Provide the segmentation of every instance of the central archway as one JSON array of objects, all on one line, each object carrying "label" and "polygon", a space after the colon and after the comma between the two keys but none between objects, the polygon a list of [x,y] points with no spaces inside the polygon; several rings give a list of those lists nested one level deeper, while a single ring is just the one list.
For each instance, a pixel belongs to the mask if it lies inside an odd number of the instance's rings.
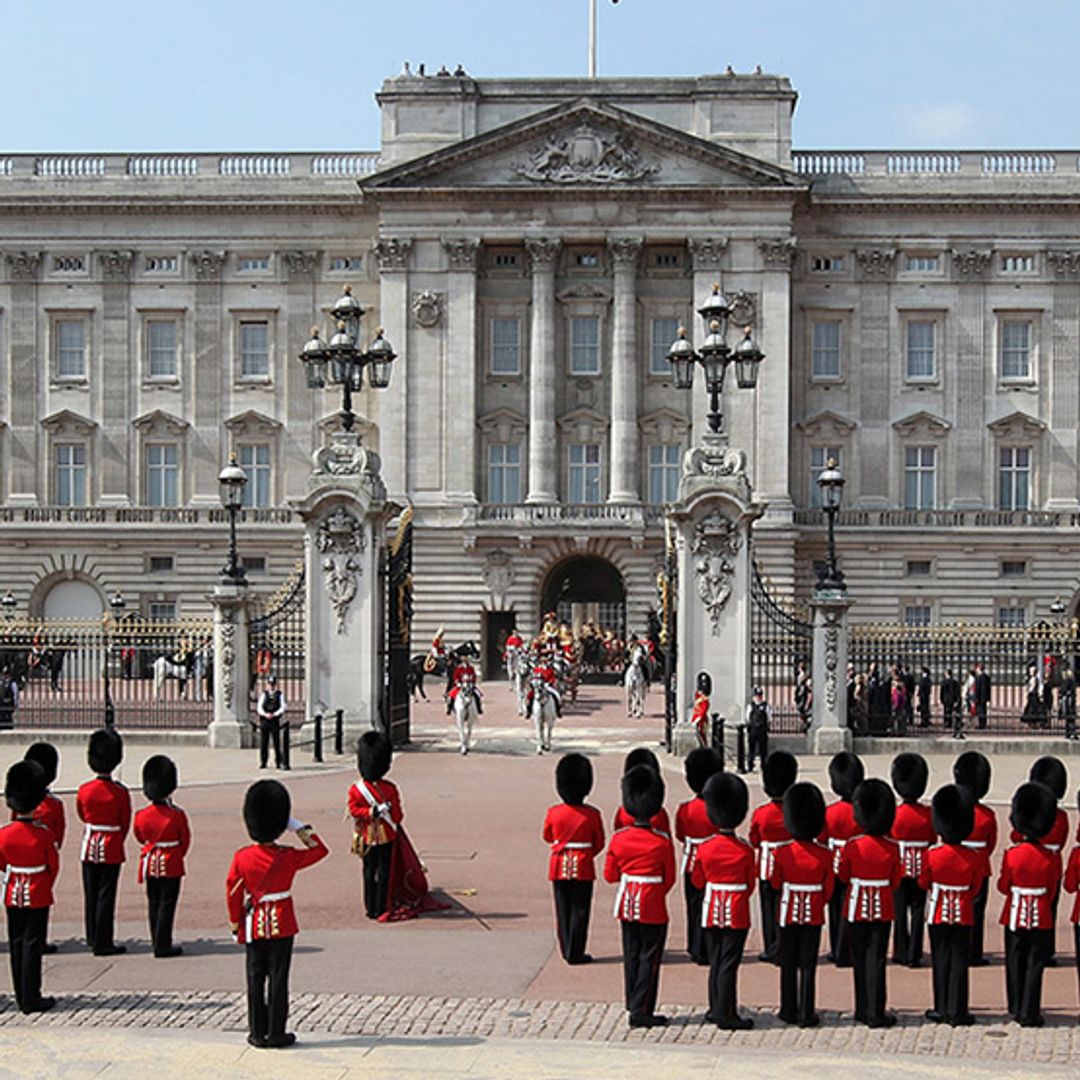
[{"label": "central archway", "polygon": [[587,621],[593,621],[602,629],[611,629],[621,638],[625,638],[626,626],[626,588],[620,571],[605,558],[593,555],[571,556],[559,562],[548,571],[541,590],[540,622],[546,612],[556,611],[559,621],[571,626],[576,633]]}]

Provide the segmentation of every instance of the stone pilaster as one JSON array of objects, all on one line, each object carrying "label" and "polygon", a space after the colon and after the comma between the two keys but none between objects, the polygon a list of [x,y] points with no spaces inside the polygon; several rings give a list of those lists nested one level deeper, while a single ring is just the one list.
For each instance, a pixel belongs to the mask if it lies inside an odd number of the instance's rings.
[{"label": "stone pilaster", "polygon": [[847,719],[847,674],[849,627],[849,609],[853,601],[843,593],[818,591],[814,593],[810,603],[813,615],[813,659],[812,663],[813,709],[810,733],[810,749],[813,754],[830,755],[852,748],[852,736]]},{"label": "stone pilaster", "polygon": [[[1043,436],[1042,443],[1049,455],[1049,481],[1047,487],[1046,509],[1058,511],[1077,511],[1078,507],[1078,428],[1080,424],[1075,388],[1080,380],[1080,294],[1076,280],[1080,270],[1080,252],[1071,252],[1068,259],[1062,252],[1054,263],[1057,277],[1071,280],[1055,281],[1052,290],[1053,335],[1051,365],[1051,437]],[[1039,506],[1033,491],[1033,506]]]},{"label": "stone pilaster", "polygon": [[[11,360],[4,397],[9,404],[8,411],[10,425],[7,497],[9,505],[33,506],[39,502],[37,411],[42,379],[47,380],[52,360],[40,346],[38,338],[38,280],[42,256],[35,252],[11,252],[6,255],[11,308],[8,334]],[[48,488],[47,461],[42,476],[45,492]]]},{"label": "stone pilaster", "polygon": [[456,464],[444,472],[445,498],[453,504],[476,504],[476,462],[477,365],[476,356],[477,332],[477,262],[480,245],[476,238],[446,238],[442,243],[448,259],[447,352],[445,400],[447,404],[445,419],[443,462]]},{"label": "stone pilaster", "polygon": [[230,335],[223,306],[222,278],[226,256],[224,252],[203,250],[188,253],[187,261],[195,276],[194,301],[194,351],[192,428],[189,433],[189,460],[192,472],[190,484],[194,502],[209,506],[218,502],[217,475],[225,460],[220,444],[223,415],[232,399],[234,379],[230,364],[228,343]]},{"label": "stone pilaster", "polygon": [[213,719],[208,730],[208,743],[211,748],[235,748],[252,746],[254,741],[250,722],[248,692],[250,682],[247,603],[247,584],[221,583],[209,598],[213,608],[213,664],[214,706]]},{"label": "stone pilaster", "polygon": [[558,501],[558,444],[555,420],[556,399],[555,390],[556,367],[555,348],[555,265],[561,241],[543,238],[526,239],[532,272],[532,299],[530,332],[529,423],[529,466],[527,503],[553,503]]},{"label": "stone pilaster", "polygon": [[858,366],[858,399],[861,434],[859,453],[859,504],[885,507],[893,502],[890,484],[892,470],[883,467],[883,463],[893,460],[890,455],[892,432],[889,422],[892,404],[888,374],[892,360],[889,348],[889,279],[894,253],[873,249],[856,251],[856,261],[860,268],[862,280],[857,325],[845,324],[842,332],[847,334],[848,342],[842,344],[842,376],[851,380]]},{"label": "stone pilaster", "polygon": [[98,500],[101,505],[127,506],[131,503],[132,489],[129,471],[130,418],[133,414],[132,388],[135,384],[130,355],[131,325],[130,279],[134,254],[129,251],[98,252],[97,259],[102,278],[102,345],[100,367],[96,365],[95,349],[90,345],[87,359],[91,384],[101,392],[101,421],[97,455],[101,486]]},{"label": "stone pilaster", "polygon": [[987,492],[992,506],[996,469],[992,469],[989,484],[985,476],[986,406],[985,380],[988,372],[992,381],[996,376],[997,357],[987,359],[985,285],[982,279],[989,262],[989,253],[970,252],[962,259],[954,252],[954,263],[960,271],[955,311],[957,352],[953,369],[955,376],[950,382],[951,396],[949,417],[954,419],[954,429],[950,435],[949,458],[953,468],[951,485],[943,469],[942,454],[938,454],[938,502],[944,507],[949,486],[953,491],[947,505],[951,509],[979,509],[988,503],[982,493]]},{"label": "stone pilaster", "polygon": [[638,389],[638,363],[636,303],[636,275],[643,243],[642,238],[619,238],[610,241],[609,248],[614,268],[614,292],[611,370],[611,395],[610,470],[609,501],[613,503],[640,503],[640,444],[637,415]]},{"label": "stone pilaster", "polygon": [[379,315],[387,337],[397,353],[389,387],[375,395],[379,430],[379,442],[384,471],[383,475],[391,498],[405,499],[409,488],[407,413],[411,372],[408,310],[409,265],[412,241],[406,238],[382,237],[375,243],[373,250],[380,272],[380,292]]},{"label": "stone pilaster", "polygon": [[[307,432],[317,432],[316,425],[321,416],[325,393],[308,389],[304,367],[297,359],[314,326],[323,323],[319,306],[321,298],[316,294],[317,273],[322,256],[320,251],[284,251],[281,257],[286,270],[287,283],[282,332],[283,354],[276,358],[277,367],[276,384],[284,388],[275,395],[280,410],[278,417],[287,417],[294,434],[286,430],[278,430],[275,463],[280,465],[280,477],[277,469],[272,470],[273,502],[284,496],[284,477],[303,475],[309,464]],[[332,289],[325,299],[331,301],[335,298]]]}]

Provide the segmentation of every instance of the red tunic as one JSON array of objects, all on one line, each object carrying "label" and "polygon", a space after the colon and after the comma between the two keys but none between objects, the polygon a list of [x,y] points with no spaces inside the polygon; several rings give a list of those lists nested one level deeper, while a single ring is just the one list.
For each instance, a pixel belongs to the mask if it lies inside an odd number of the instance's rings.
[{"label": "red tunic", "polygon": [[709,818],[703,798],[698,796],[680,804],[676,810],[675,827],[675,838],[683,843],[683,853],[681,865],[681,873],[690,874],[693,870],[699,845],[717,835],[717,830]]},{"label": "red tunic", "polygon": [[710,705],[710,698],[700,691],[696,691],[694,696],[691,722],[696,727],[701,744],[706,746],[707,738],[708,717]]},{"label": "red tunic", "polygon": [[191,837],[187,814],[170,802],[154,803],[135,814],[133,831],[136,839],[142,846],[139,863],[138,880],[141,884],[148,877],[159,878],[171,878],[182,877],[185,872],[184,859],[190,847]]},{"label": "red tunic", "polygon": [[997,845],[998,833],[997,818],[993,811],[981,802],[976,802],[974,809],[974,825],[971,835],[963,843],[965,847],[984,850],[988,858],[992,855]]},{"label": "red tunic", "polygon": [[1053,929],[1052,902],[1059,888],[1061,877],[1061,856],[1048,850],[1038,843],[1024,842],[1007,849],[1004,854],[997,884],[998,891],[1006,897],[999,922],[1011,930]]},{"label": "red tunic", "polygon": [[1064,878],[1064,887],[1066,891],[1077,894],[1070,920],[1075,924],[1080,923],[1080,847],[1075,847],[1070,856]]},{"label": "red tunic", "polygon": [[756,808],[752,816],[749,834],[749,842],[758,853],[760,881],[771,881],[774,862],[774,854],[779,847],[790,842],[791,837],[784,822],[782,799],[774,799]]},{"label": "red tunic", "polygon": [[775,850],[770,883],[781,894],[778,915],[778,926],[801,925],[821,926],[824,922],[825,908],[834,891],[833,857],[828,849],[815,841],[794,840]]},{"label": "red tunic", "polygon": [[78,789],[76,810],[79,818],[85,825],[80,858],[84,862],[111,864],[122,864],[125,860],[124,843],[131,824],[131,800],[127,787],[109,777],[98,777],[85,783]]},{"label": "red tunic", "polygon": [[[1061,854],[1068,841],[1069,833],[1069,824],[1067,812],[1059,807],[1056,811],[1055,821],[1050,831],[1040,839],[1041,845],[1049,850]],[[1010,841],[1014,844],[1023,842],[1023,836],[1015,828],[1010,831]]]},{"label": "red tunic", "polygon": [[[393,782],[385,779],[378,781],[365,781],[361,778],[350,786],[348,794],[348,811],[354,822],[355,831],[362,836],[369,846],[392,842],[397,836],[396,826],[402,822],[403,816],[399,790]],[[388,808],[375,815],[370,800],[362,793],[365,788],[377,805]]]},{"label": "red tunic", "polygon": [[26,818],[19,818],[0,829],[0,868],[3,872],[3,903],[8,908],[43,908],[53,905],[53,884],[58,872],[59,858],[52,831],[45,824]]},{"label": "red tunic", "polygon": [[650,827],[634,825],[617,831],[611,837],[604,865],[604,880],[619,885],[615,900],[614,914],[619,920],[652,924],[665,924],[669,921],[665,898],[675,882],[674,849],[669,835],[655,831]]},{"label": "red tunic", "polygon": [[756,876],[754,851],[748,843],[729,833],[720,833],[705,841],[697,850],[691,874],[692,884],[705,893],[702,909],[701,925],[706,928],[733,929],[745,929],[750,927],[750,897],[754,889]]},{"label": "red tunic", "polygon": [[543,840],[551,846],[548,873],[548,880],[575,880],[592,881],[596,879],[595,858],[604,848],[605,838],[601,812],[593,806],[560,803],[552,806],[547,811],[543,826]]},{"label": "red tunic", "polygon": [[226,898],[230,922],[240,943],[289,937],[297,934],[298,926],[290,890],[296,872],[323,859],[329,852],[320,837],[310,834],[315,846],[308,848],[287,847],[274,843],[250,845],[235,852],[226,881]]},{"label": "red tunic", "polygon": [[843,915],[850,922],[892,922],[894,918],[894,893],[903,877],[898,845],[887,837],[861,835],[853,838],[846,843],[841,853],[837,877],[849,887]]},{"label": "red tunic", "polygon": [[841,799],[829,805],[825,813],[825,824],[819,840],[833,852],[833,872],[838,873],[841,853],[848,840],[862,832],[855,820],[853,803]]},{"label": "red tunic", "polygon": [[449,699],[453,700],[465,685],[476,692],[479,692],[476,683],[476,673],[471,664],[464,663],[455,668],[452,679],[453,684],[448,695]]},{"label": "red tunic", "polygon": [[[666,809],[662,808],[655,814],[649,823],[654,830],[670,837],[672,833],[670,822]],[[615,813],[613,821],[612,832],[631,827],[634,823],[634,819],[620,806]]]},{"label": "red tunic", "polygon": [[973,926],[975,922],[975,895],[982,888],[982,884],[990,875],[990,860],[985,851],[978,848],[967,848],[962,844],[939,844],[927,851],[922,860],[922,871],[919,875],[919,888],[929,892],[926,903],[926,921],[931,926]]},{"label": "red tunic", "polygon": [[891,835],[898,845],[903,877],[916,879],[920,877],[924,858],[928,850],[938,839],[933,824],[931,807],[922,802],[905,802],[898,805]]},{"label": "red tunic", "polygon": [[[61,848],[66,831],[66,819],[63,801],[48,791],[45,798],[33,812],[31,816],[33,820],[41,822],[52,830],[57,848]],[[11,818],[12,822],[17,819],[17,815],[12,811]]]}]

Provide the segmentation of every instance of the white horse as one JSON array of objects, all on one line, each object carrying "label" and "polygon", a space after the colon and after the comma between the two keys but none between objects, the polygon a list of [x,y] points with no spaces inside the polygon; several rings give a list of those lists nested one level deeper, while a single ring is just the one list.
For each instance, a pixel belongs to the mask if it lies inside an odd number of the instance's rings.
[{"label": "white horse", "polygon": [[531,696],[531,715],[536,735],[538,754],[551,750],[551,738],[557,714],[557,707],[552,689],[542,677],[534,674],[529,681]]},{"label": "white horse", "polygon": [[518,716],[525,716],[527,712],[526,701],[526,694],[528,678],[530,671],[530,664],[528,655],[524,649],[515,648],[508,651],[506,665],[511,691],[515,694],[517,702]]},{"label": "white horse", "polygon": [[180,696],[186,696],[187,685],[193,678],[193,668],[185,664],[178,663],[163,655],[155,659],[152,665],[153,681],[155,694],[155,698],[159,699],[163,697],[166,680],[177,680],[179,685],[178,690]]},{"label": "white horse", "polygon": [[646,657],[644,648],[639,644],[632,649],[629,663],[624,676],[624,687],[626,695],[627,716],[633,718],[640,718],[644,716],[645,700],[647,688],[647,682],[644,672]]},{"label": "white horse", "polygon": [[460,752],[463,756],[468,753],[472,736],[473,722],[477,712],[476,692],[475,683],[472,678],[466,678],[459,685],[458,693],[453,698],[453,713],[458,731],[460,743]]}]

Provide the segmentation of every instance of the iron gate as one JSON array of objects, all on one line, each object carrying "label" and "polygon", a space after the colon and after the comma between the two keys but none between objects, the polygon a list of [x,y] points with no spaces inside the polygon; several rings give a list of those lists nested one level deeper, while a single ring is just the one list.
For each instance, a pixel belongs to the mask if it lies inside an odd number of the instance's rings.
[{"label": "iron gate", "polygon": [[771,710],[773,732],[780,734],[801,733],[804,728],[795,703],[795,689],[800,664],[805,664],[807,673],[812,670],[812,624],[781,605],[770,596],[755,561],[752,566],[751,605],[751,683],[763,689]]},{"label": "iron gate", "polygon": [[383,678],[379,713],[384,730],[396,748],[410,741],[410,696],[408,688],[412,610],[412,586],[413,514],[410,506],[401,513],[395,535],[384,550],[382,570],[384,593],[384,613],[381,655]]},{"label": "iron gate", "polygon": [[248,694],[250,717],[255,721],[255,707],[266,678],[276,676],[278,689],[283,693],[287,707],[286,716],[294,727],[308,718],[305,680],[306,660],[306,600],[304,563],[300,562],[278,590],[267,598],[253,597],[249,611],[248,638],[251,681]]}]

